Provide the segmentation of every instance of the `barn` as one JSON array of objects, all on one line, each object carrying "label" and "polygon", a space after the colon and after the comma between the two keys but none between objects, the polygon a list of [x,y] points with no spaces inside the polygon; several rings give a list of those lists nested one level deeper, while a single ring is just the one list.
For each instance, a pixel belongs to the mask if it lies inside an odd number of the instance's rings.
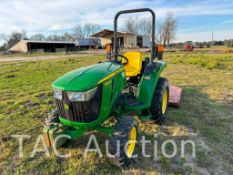
[{"label": "barn", "polygon": [[[140,35],[132,33],[126,32],[117,32],[117,39],[119,43],[119,45],[123,48],[137,48],[137,47],[141,48],[145,48],[150,47],[150,37],[145,35]],[[109,43],[112,43],[113,39],[113,35],[114,31],[113,30],[105,29],[104,29],[92,35],[92,37],[101,39],[100,40],[100,43],[103,48]]]},{"label": "barn", "polygon": [[65,41],[41,41],[25,40],[21,40],[10,48],[9,51],[15,53],[24,53],[41,52],[68,52],[73,51],[76,49],[75,42]]}]

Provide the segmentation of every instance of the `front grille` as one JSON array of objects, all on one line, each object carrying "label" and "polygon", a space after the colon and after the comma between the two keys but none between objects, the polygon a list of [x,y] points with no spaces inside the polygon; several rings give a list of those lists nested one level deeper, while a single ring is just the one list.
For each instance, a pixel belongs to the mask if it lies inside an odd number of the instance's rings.
[{"label": "front grille", "polygon": [[102,91],[102,86],[99,86],[94,96],[90,101],[84,102],[73,102],[69,100],[68,96],[66,91],[63,91],[63,100],[54,99],[59,112],[60,116],[71,121],[76,122],[83,122],[85,123],[93,121],[97,119],[99,115],[101,105]]}]

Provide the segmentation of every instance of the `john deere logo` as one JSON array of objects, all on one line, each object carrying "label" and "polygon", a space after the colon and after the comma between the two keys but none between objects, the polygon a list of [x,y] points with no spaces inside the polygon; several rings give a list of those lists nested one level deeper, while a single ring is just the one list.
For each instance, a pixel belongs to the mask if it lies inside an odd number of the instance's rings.
[{"label": "john deere logo", "polygon": [[69,110],[69,105],[65,104],[64,103],[64,108],[65,110]]}]

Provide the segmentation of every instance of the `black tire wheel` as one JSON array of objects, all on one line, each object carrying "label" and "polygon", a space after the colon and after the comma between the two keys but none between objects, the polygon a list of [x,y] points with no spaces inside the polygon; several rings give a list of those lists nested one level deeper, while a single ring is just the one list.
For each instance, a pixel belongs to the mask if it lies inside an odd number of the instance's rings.
[{"label": "black tire wheel", "polygon": [[161,125],[164,122],[165,118],[165,114],[167,110],[169,97],[169,89],[168,80],[165,78],[159,78],[155,91],[152,102],[151,106],[151,110],[152,116],[156,123]]},{"label": "black tire wheel", "polygon": [[125,167],[130,165],[132,159],[131,159],[134,153],[137,139],[137,132],[136,123],[135,119],[131,116],[127,116],[120,118],[116,124],[111,137],[109,145],[109,153],[111,154],[110,158],[114,164],[121,167]]}]

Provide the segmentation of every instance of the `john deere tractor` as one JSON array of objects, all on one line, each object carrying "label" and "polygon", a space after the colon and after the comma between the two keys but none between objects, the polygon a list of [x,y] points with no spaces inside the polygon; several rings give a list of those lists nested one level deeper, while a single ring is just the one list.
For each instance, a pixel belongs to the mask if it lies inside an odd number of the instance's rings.
[{"label": "john deere tractor", "polygon": [[[64,135],[69,136],[70,140],[75,140],[83,136],[86,132],[97,131],[105,133],[110,136],[109,147],[109,154],[114,155],[117,150],[117,144],[120,143],[120,154],[111,157],[114,163],[121,166],[129,165],[132,157],[135,151],[136,140],[138,135],[136,117],[143,121],[148,120],[152,120],[160,124],[164,121],[166,111],[168,106],[169,90],[167,79],[160,77],[161,72],[165,67],[167,63],[160,61],[156,61],[156,58],[161,57],[161,47],[155,43],[155,14],[151,9],[148,8],[138,9],[119,11],[115,16],[114,21],[114,36],[112,52],[108,60],[90,66],[79,68],[63,75],[52,83],[52,87],[54,90],[54,97],[57,108],[48,114],[44,130],[44,136],[48,146],[53,146],[56,140],[56,148],[65,143],[66,138],[62,137],[57,140],[58,136]],[[143,58],[140,52],[131,51],[120,55],[118,51],[117,24],[118,17],[123,14],[134,13],[137,12],[149,12],[152,16],[151,53],[150,57]],[[114,126],[109,126],[107,121],[113,118],[115,122]]]}]

